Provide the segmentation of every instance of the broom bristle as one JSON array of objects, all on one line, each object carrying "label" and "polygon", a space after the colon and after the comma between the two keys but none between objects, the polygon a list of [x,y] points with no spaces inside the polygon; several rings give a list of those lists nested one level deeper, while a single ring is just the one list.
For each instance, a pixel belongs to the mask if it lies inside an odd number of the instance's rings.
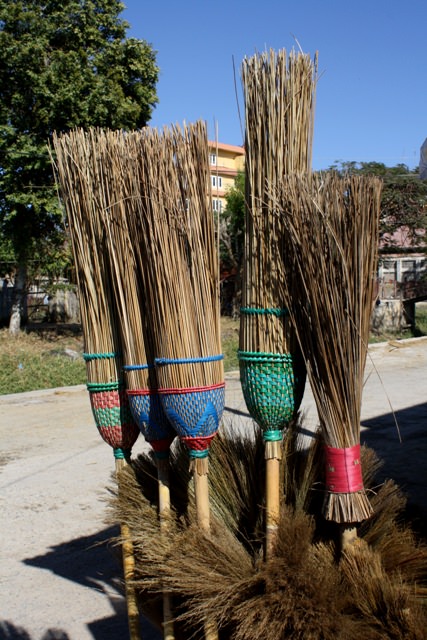
[{"label": "broom bristle", "polygon": [[89,382],[106,383],[116,381],[121,378],[122,360],[121,356],[119,323],[114,308],[104,232],[100,215],[111,205],[112,197],[108,190],[109,176],[111,166],[104,151],[104,134],[99,130],[92,130],[87,133],[78,129],[67,134],[53,136],[53,143],[56,154],[56,168],[60,190],[65,205],[77,275],[85,350],[88,355],[87,361],[87,378]]},{"label": "broom bristle", "polygon": [[[283,637],[318,640],[355,640],[360,637],[374,639],[384,637],[422,640],[426,622],[425,589],[427,577],[427,548],[416,542],[409,528],[399,523],[404,500],[396,485],[390,482],[370,493],[377,506],[374,517],[360,528],[361,546],[337,564],[333,546],[319,540],[318,524],[306,511],[313,511],[314,493],[307,489],[314,474],[318,476],[323,465],[322,453],[315,441],[307,455],[313,459],[304,479],[304,465],[293,455],[289,455],[285,469],[298,484],[284,494],[284,501],[294,504],[295,495],[304,495],[304,509],[284,506],[273,555],[268,563],[262,560],[262,535],[259,520],[254,512],[252,483],[262,483],[259,460],[262,455],[262,439],[258,430],[253,437],[225,433],[214,441],[211,454],[213,460],[209,476],[212,500],[212,538],[207,538],[195,529],[194,496],[191,483],[182,482],[181,473],[185,472],[185,456],[180,447],[174,448],[171,461],[171,484],[174,506],[168,539],[161,539],[155,501],[154,462],[147,456],[141,456],[123,473],[122,494],[110,504],[115,514],[122,516],[130,526],[137,551],[137,584],[141,592],[141,603],[149,615],[152,601],[165,585],[173,594],[176,614],[184,628],[178,626],[177,638],[188,637],[200,627],[200,622],[208,613],[217,619],[221,638],[276,640]],[[368,488],[375,482],[374,471],[379,462],[368,449],[364,458],[365,480]],[[243,455],[248,464],[221,464],[227,460],[241,460]],[[239,533],[239,523],[245,523]]]},{"label": "broom bristle", "polygon": [[144,130],[138,139],[139,177],[146,197],[130,222],[133,233],[137,234],[140,249],[137,258],[140,264],[144,263],[147,282],[147,302],[153,322],[153,339],[156,356],[171,361],[191,361],[158,368],[160,387],[178,388],[208,385],[223,381],[222,360],[206,360],[195,363],[191,360],[220,355],[221,351],[219,316],[219,299],[218,256],[215,243],[212,206],[210,199],[210,180],[207,139],[205,125],[200,122],[183,128],[176,127],[165,129],[161,134],[154,130]]},{"label": "broom bristle", "polygon": [[120,206],[123,194],[117,182],[117,154],[111,154],[109,140],[113,137],[120,139],[120,135],[93,129],[87,132],[77,129],[61,136],[54,135],[53,143],[56,154],[54,165],[67,215],[77,276],[85,351],[84,358],[86,362],[88,387],[92,409],[97,427],[102,437],[115,451],[115,456],[127,456],[140,433],[132,418],[123,380],[123,351],[120,314],[115,301],[104,216],[111,206]]},{"label": "broom bristle", "polygon": [[[317,56],[313,62],[309,55],[292,53],[288,56],[284,49],[276,53],[272,51],[243,60],[242,75],[244,92],[246,129],[245,142],[246,204],[245,235],[245,261],[240,340],[240,350],[247,352],[294,352],[296,345],[288,314],[279,312],[284,310],[283,282],[286,275],[282,255],[280,234],[281,229],[274,214],[270,192],[276,188],[283,176],[291,172],[310,172],[317,65]],[[280,313],[245,313],[244,309],[274,310]]]},{"label": "broom bristle", "polygon": [[[288,251],[284,252],[289,266],[288,271],[294,274],[294,284],[291,288],[286,285],[286,299],[307,367],[308,375],[318,410],[325,445],[336,450],[345,450],[360,444],[360,412],[372,309],[377,256],[381,182],[376,178],[349,177],[341,180],[335,173],[307,178],[294,175],[283,179],[277,204],[278,218],[282,220],[289,240]],[[341,522],[358,522],[370,516],[371,510],[363,490],[351,490],[345,492],[327,491],[324,512],[326,518]],[[300,290],[298,296],[294,295],[294,285]]]}]

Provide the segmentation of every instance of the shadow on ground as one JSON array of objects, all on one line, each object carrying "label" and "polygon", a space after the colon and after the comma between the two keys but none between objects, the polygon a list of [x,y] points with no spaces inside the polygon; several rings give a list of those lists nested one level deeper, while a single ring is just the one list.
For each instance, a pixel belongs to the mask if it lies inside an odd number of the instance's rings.
[{"label": "shadow on ground", "polygon": [[[115,640],[129,637],[126,606],[126,602],[124,597],[121,562],[121,553],[119,548],[112,547],[111,539],[116,537],[119,532],[117,527],[109,527],[96,534],[75,539],[52,547],[47,553],[24,561],[27,565],[49,571],[68,580],[75,582],[83,586],[103,593],[108,599],[115,614],[102,619],[92,621],[87,624],[89,630],[95,640]],[[8,622],[0,622],[0,640],[33,640],[24,629],[15,626]],[[158,640],[160,636],[158,631],[152,627],[147,620],[142,620],[141,636],[146,640]],[[71,640],[66,631],[49,628],[40,640]]]},{"label": "shadow on ground", "polygon": [[362,422],[363,430],[361,436],[361,441],[373,449],[384,463],[378,474],[378,480],[382,481],[387,478],[392,478],[399,486],[408,499],[408,513],[414,521],[414,528],[427,537],[427,429],[427,401],[414,406],[394,412],[387,413]]}]

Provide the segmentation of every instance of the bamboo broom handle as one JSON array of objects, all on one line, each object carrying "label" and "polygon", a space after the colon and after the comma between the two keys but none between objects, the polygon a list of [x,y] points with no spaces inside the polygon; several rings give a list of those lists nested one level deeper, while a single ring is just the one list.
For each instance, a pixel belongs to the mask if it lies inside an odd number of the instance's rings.
[{"label": "bamboo broom handle", "polygon": [[140,619],[135,588],[131,583],[134,577],[135,569],[135,562],[132,542],[129,529],[126,524],[121,524],[121,532],[123,541],[122,545],[123,567],[126,592],[127,609],[129,632],[130,640],[141,640],[140,629]]},{"label": "bamboo broom handle", "polygon": [[265,555],[266,559],[270,558],[276,540],[280,513],[280,460],[275,457],[266,459],[266,542]]},{"label": "bamboo broom handle", "polygon": [[[126,595],[127,613],[128,617],[129,635],[130,640],[141,640],[140,627],[140,618],[135,588],[131,582],[133,580],[135,572],[135,563],[133,547],[129,527],[124,523],[121,524],[122,546],[123,570],[124,576]],[[120,472],[127,463],[124,459],[117,458],[115,462],[116,479],[119,485]]]},{"label": "bamboo broom handle", "polygon": [[[168,531],[168,519],[170,512],[170,494],[168,460],[157,460],[158,481],[159,513],[161,535],[167,535]],[[172,611],[170,594],[163,591],[163,634],[164,640],[174,640],[175,637],[174,632]]]},{"label": "bamboo broom handle", "polygon": [[197,520],[199,526],[204,532],[208,533],[210,529],[210,519],[209,498],[208,475],[207,473],[199,473],[195,468],[194,474],[195,496]]},{"label": "bamboo broom handle", "polygon": [[[199,526],[204,532],[208,534],[210,530],[210,520],[209,497],[208,475],[207,472],[202,473],[197,470],[197,465],[196,463],[194,471],[195,496],[197,520]],[[218,640],[218,631],[215,622],[209,618],[206,618],[204,622],[204,628],[205,640]]]}]

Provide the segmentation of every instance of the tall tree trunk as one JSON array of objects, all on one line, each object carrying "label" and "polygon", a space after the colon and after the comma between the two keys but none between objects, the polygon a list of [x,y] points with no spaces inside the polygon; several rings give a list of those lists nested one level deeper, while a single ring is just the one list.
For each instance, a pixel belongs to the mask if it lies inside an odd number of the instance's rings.
[{"label": "tall tree trunk", "polygon": [[13,301],[9,325],[9,333],[16,336],[20,331],[21,327],[21,322],[25,315],[26,309],[26,291],[27,269],[26,264],[20,262],[17,271],[15,279]]}]

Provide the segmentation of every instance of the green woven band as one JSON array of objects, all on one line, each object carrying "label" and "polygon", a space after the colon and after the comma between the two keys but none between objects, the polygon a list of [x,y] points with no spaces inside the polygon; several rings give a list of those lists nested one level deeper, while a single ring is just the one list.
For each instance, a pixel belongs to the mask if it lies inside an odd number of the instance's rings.
[{"label": "green woven band", "polygon": [[288,315],[288,309],[284,308],[259,308],[245,307],[241,307],[239,311],[243,314],[252,315],[272,315],[280,317]]},{"label": "green woven band", "polygon": [[288,363],[292,365],[292,355],[289,353],[279,353],[257,352],[253,352],[238,350],[238,356],[239,360],[246,362],[257,363],[257,362],[261,363],[265,362],[266,363]]},{"label": "green woven band", "polygon": [[113,391],[123,388],[123,383],[120,381],[113,381],[115,382],[104,383],[100,383],[94,382],[92,383],[88,382],[86,386],[87,386],[88,391],[93,392]]},{"label": "green woven band", "polygon": [[274,441],[276,432],[281,434],[281,430],[286,427],[293,416],[295,408],[294,397],[294,388],[295,382],[293,370],[293,359],[291,354],[239,351],[240,373],[243,394],[249,413],[267,434],[267,441]]}]

